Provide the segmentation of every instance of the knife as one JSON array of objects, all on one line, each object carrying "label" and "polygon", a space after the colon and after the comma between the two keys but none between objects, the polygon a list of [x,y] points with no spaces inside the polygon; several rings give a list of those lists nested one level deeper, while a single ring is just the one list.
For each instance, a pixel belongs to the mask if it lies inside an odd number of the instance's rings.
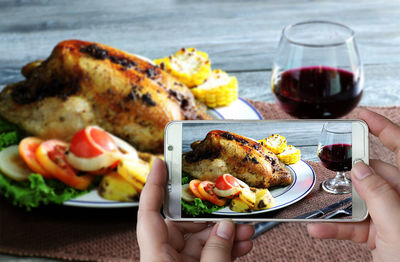
[{"label": "knife", "polygon": [[[321,209],[320,209],[303,214],[296,217],[293,219],[306,219],[317,218],[327,214],[328,213],[349,203],[352,201],[352,197],[350,197],[343,200],[337,202]],[[273,221],[269,222],[264,222],[256,223],[254,227],[255,227],[255,231],[253,236],[252,239],[256,238],[270,229],[281,223],[281,221]]]}]

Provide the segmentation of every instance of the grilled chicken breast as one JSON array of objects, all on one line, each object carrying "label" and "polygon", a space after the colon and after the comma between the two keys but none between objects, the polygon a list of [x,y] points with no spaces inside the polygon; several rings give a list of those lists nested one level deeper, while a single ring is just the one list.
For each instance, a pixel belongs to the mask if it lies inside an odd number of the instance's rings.
[{"label": "grilled chicken breast", "polygon": [[211,119],[205,112],[205,107],[196,101],[188,88],[155,65],[134,55],[101,44],[76,40],[70,40],[59,43],[47,60],[31,63],[24,67],[22,71],[27,80],[7,86],[0,94],[0,115],[11,122],[17,124],[30,133],[45,138],[56,138],[68,140],[77,131],[88,125],[97,125],[110,132],[126,140],[142,151],[161,153],[163,148],[163,131],[166,124],[172,120],[197,119]]},{"label": "grilled chicken breast", "polygon": [[292,184],[292,178],[289,172],[279,160],[276,155],[257,142],[234,133],[219,130],[215,130],[209,132],[204,140],[195,142],[191,145],[192,151],[183,154],[182,170],[201,180],[215,181],[221,174],[228,173],[245,182],[250,186],[261,188],[268,188],[272,186],[284,186]]}]

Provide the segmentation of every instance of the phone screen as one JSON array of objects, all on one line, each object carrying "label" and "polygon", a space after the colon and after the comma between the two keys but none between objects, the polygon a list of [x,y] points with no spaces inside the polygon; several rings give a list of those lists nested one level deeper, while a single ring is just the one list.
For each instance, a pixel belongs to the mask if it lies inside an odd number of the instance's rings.
[{"label": "phone screen", "polygon": [[[350,220],[361,215],[354,216],[354,210],[360,207],[354,208],[354,191],[351,183],[350,172],[355,158],[364,160],[366,153],[365,126],[359,121],[304,121],[229,121],[199,122],[187,121],[181,122],[181,144],[173,147],[180,155],[178,167],[171,169],[173,180],[170,199],[174,199],[175,203],[169,202],[174,218],[221,219],[226,218],[260,220],[312,219],[339,219]],[[166,159],[168,165],[172,164],[167,154]]]}]

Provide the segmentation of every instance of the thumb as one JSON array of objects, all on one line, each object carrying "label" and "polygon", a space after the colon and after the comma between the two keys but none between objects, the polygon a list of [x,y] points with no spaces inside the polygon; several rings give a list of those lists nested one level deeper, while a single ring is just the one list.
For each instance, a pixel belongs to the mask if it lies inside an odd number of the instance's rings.
[{"label": "thumb", "polygon": [[400,196],[386,180],[385,180],[370,167],[360,160],[353,167],[351,173],[353,184],[360,197],[366,202],[370,215],[376,227],[377,231],[381,233],[385,236],[389,236],[393,235],[393,232],[400,232],[400,228],[399,224],[400,218]]},{"label": "thumb", "polygon": [[202,251],[201,256],[201,261],[208,262],[212,261],[218,262],[222,262],[231,261],[231,256],[232,248],[235,236],[235,224],[231,221],[227,220],[223,220],[218,223],[214,226]]}]

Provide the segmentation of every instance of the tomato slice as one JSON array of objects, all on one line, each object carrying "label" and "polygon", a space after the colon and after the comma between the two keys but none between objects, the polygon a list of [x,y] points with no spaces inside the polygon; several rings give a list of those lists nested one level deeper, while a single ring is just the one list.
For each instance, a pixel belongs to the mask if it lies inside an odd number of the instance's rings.
[{"label": "tomato slice", "polygon": [[220,176],[219,176],[216,181],[215,184],[217,189],[218,188],[220,190],[227,190],[235,187],[239,187],[239,184],[235,177],[229,174],[224,174]]},{"label": "tomato slice", "polygon": [[80,190],[86,189],[91,183],[94,177],[89,175],[78,176],[75,170],[70,166],[66,160],[65,153],[68,147],[68,144],[60,140],[52,139],[53,140],[48,140],[40,144],[40,145],[36,150],[36,158],[41,166],[47,171],[55,178],[61,181],[70,186]]},{"label": "tomato slice", "polygon": [[107,151],[113,151],[117,149],[117,146],[114,140],[108,133],[101,129],[97,127],[89,126],[84,129],[79,131],[72,137],[70,147],[70,151],[75,155],[79,157],[89,158],[93,157],[98,156]]},{"label": "tomato slice", "polygon": [[96,144],[106,151],[112,151],[117,149],[116,143],[115,142],[113,138],[105,131],[101,129],[94,127],[92,127],[89,132],[88,132],[90,136]]},{"label": "tomato slice", "polygon": [[213,182],[207,181],[203,181],[199,184],[198,189],[198,190],[203,197],[204,198],[214,204],[220,206],[224,206],[226,203],[226,199],[222,198],[222,199],[217,196],[213,190],[215,185]]},{"label": "tomato slice", "polygon": [[200,193],[198,189],[199,185],[201,182],[201,181],[197,179],[194,179],[190,181],[189,186],[189,187],[191,191],[196,197],[201,199],[204,200],[206,199],[200,194]]},{"label": "tomato slice", "polygon": [[40,174],[44,177],[46,178],[50,178],[52,177],[50,173],[45,170],[39,163],[36,158],[35,154],[36,150],[43,141],[39,138],[35,137],[27,137],[20,141],[19,148],[19,153],[22,158],[28,167],[34,172]]}]

